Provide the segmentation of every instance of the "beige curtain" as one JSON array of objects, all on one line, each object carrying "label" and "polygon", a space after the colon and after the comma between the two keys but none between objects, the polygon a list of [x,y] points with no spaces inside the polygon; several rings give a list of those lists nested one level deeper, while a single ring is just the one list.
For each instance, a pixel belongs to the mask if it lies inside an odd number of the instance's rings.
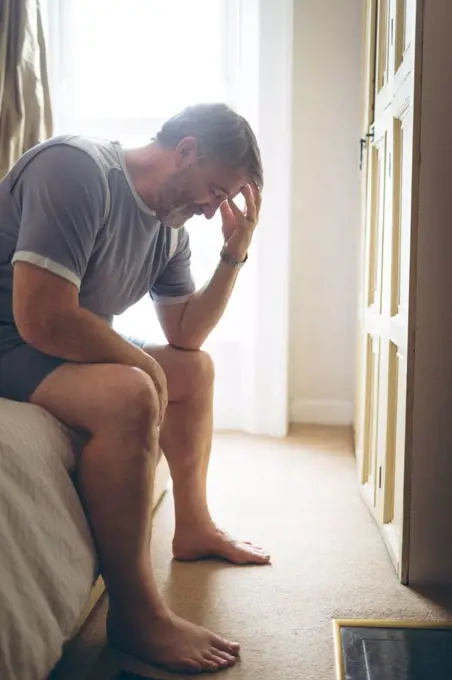
[{"label": "beige curtain", "polygon": [[31,147],[52,135],[52,120],[42,15],[39,0],[0,0],[0,178],[4,176],[19,157]]}]

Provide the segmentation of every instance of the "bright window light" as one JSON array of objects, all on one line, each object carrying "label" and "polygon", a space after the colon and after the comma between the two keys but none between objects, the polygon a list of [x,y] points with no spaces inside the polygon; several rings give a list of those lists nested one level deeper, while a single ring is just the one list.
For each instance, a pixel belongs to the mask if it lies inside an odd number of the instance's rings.
[{"label": "bright window light", "polygon": [[63,0],[65,22],[68,28],[64,55],[65,107],[66,115],[78,120],[132,120],[138,118],[164,119],[189,103],[224,99],[225,93],[223,51],[224,53],[222,0]]},{"label": "bright window light", "polygon": [[[232,101],[230,64],[236,64],[234,37],[228,27],[235,24],[231,16],[237,8],[236,0],[50,0],[47,5],[50,20],[49,49],[55,127],[54,134],[72,133],[119,140],[125,147],[148,143],[165,119],[189,104],[205,101]],[[191,241],[193,273],[197,287],[201,287],[214,272],[222,245],[221,218],[219,213],[211,221],[196,216],[187,224]],[[146,297],[115,320],[115,328],[127,334],[141,336],[160,342],[164,340],[150,298]],[[243,318],[248,304],[249,292],[243,288],[244,271],[238,287],[224,317],[211,338],[232,341],[243,333]]]}]

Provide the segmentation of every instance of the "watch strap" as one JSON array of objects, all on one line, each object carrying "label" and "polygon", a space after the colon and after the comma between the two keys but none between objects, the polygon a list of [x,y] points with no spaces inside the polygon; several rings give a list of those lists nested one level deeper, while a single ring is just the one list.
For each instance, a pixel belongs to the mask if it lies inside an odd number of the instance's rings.
[{"label": "watch strap", "polygon": [[225,246],[221,249],[220,256],[221,260],[227,264],[236,268],[240,268],[244,265],[248,258],[248,254],[247,253],[243,261],[238,261],[231,257],[227,251]]}]

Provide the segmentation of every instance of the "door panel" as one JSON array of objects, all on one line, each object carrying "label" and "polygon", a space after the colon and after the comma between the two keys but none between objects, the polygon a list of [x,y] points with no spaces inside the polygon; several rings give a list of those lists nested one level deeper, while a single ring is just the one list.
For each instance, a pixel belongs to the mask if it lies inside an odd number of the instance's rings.
[{"label": "door panel", "polygon": [[403,530],[403,504],[406,410],[407,345],[409,277],[411,182],[411,117],[410,98],[408,88],[404,102],[399,106],[400,96],[394,99],[397,106],[397,116],[393,122],[393,175],[391,184],[393,221],[392,240],[392,254],[389,262],[391,285],[389,305],[389,342],[391,347],[389,386],[387,445],[383,478],[383,492],[384,496],[382,522],[386,526],[387,534],[391,539],[397,567],[400,573],[401,565]]},{"label": "door panel", "polygon": [[403,505],[405,443],[408,307],[409,284],[413,71],[413,40],[415,0],[368,0],[367,16],[373,17],[375,33],[373,39],[368,17],[367,36],[368,47],[373,45],[373,57],[368,50],[366,72],[370,73],[373,62],[375,71],[375,88],[367,90],[369,100],[364,110],[373,112],[372,120],[368,117],[364,188],[362,218],[363,234],[359,337],[359,397],[357,422],[360,475],[365,495],[382,530],[398,572],[402,573]]},{"label": "door panel", "polygon": [[379,384],[379,362],[380,358],[379,349],[379,340],[368,335],[366,343],[367,345],[366,395],[365,400],[365,426],[364,437],[365,465],[363,482],[366,487],[368,498],[374,506],[377,501],[378,463],[378,406]]},{"label": "door panel", "polygon": [[366,294],[364,300],[365,305],[363,323],[362,342],[364,346],[364,359],[365,363],[363,391],[364,395],[363,450],[364,473],[362,477],[372,505],[376,506],[380,471],[379,437],[380,366],[381,344],[380,345],[384,250],[384,238],[386,211],[385,202],[387,172],[386,145],[387,135],[383,134],[374,140],[370,149],[368,207],[367,212],[366,233],[365,288]]},{"label": "door panel", "polygon": [[360,443],[362,464],[361,483],[368,485],[369,496],[373,505],[376,500],[377,450],[377,421],[379,378],[379,333],[378,326],[380,317],[382,277],[384,216],[385,170],[386,163],[385,154],[385,135],[371,145],[369,152],[367,201],[365,230],[364,267],[364,282],[363,307],[360,341],[361,347],[361,381],[360,390],[362,397],[359,428],[361,435]]},{"label": "door panel", "polygon": [[394,468],[393,497],[392,518],[388,516],[387,521],[392,522],[396,530],[399,547],[398,546],[399,557],[402,553],[401,548],[403,518],[404,465],[405,451],[405,427],[407,366],[406,355],[399,351],[397,354],[397,376],[396,411],[394,415],[395,438],[394,455]]},{"label": "door panel", "polygon": [[355,448],[358,465],[359,481],[362,485],[367,477],[368,460],[364,458],[364,434],[366,430],[367,407],[366,394],[369,348],[368,338],[364,331],[364,316],[369,303],[369,274],[367,266],[369,246],[368,240],[369,236],[368,223],[369,216],[374,215],[375,191],[375,178],[377,174],[378,155],[370,143],[372,126],[374,121],[376,82],[376,48],[377,0],[368,0],[364,20],[364,70],[363,133],[360,142],[362,176],[361,187],[361,219],[360,250],[358,278],[357,352],[356,361],[355,414],[354,422]]},{"label": "door panel", "polygon": [[376,92],[377,96],[386,86],[388,82],[389,66],[389,25],[390,17],[389,6],[390,0],[379,0],[377,3],[377,35],[376,46],[377,50],[376,57],[377,68],[376,79]]},{"label": "door panel", "polygon": [[405,51],[408,43],[408,39],[407,24],[406,20],[407,16],[406,11],[407,0],[393,0],[396,4],[396,11],[394,19],[395,23],[394,29],[395,31],[395,67],[394,71],[397,72],[403,63]]},{"label": "door panel", "polygon": [[388,345],[388,408],[386,428],[385,473],[383,481],[384,489],[383,523],[387,524],[393,522],[394,518],[395,473],[396,462],[397,430],[397,424],[399,412],[398,392],[399,380],[399,365],[396,345],[389,340]]},{"label": "door panel", "polygon": [[401,285],[401,250],[400,246],[401,238],[401,190],[403,178],[403,131],[400,119],[395,119],[393,130],[393,161],[392,165],[393,169],[393,220],[392,249],[392,274],[390,304],[390,316],[395,316],[398,312],[400,303]]},{"label": "door panel", "polygon": [[369,305],[373,314],[380,314],[382,303],[383,263],[384,230],[385,214],[386,186],[386,134],[376,142],[377,158],[377,170],[375,179],[376,185],[375,193],[376,199],[374,210],[374,214],[370,216],[370,225],[371,231],[370,238],[369,261]]}]

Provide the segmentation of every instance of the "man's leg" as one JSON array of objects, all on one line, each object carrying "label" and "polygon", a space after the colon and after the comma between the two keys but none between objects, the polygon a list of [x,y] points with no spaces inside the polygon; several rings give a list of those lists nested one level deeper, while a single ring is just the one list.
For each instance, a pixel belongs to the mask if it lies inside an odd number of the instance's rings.
[{"label": "man's leg", "polygon": [[165,372],[167,378],[169,402],[160,436],[161,447],[168,461],[173,481],[176,525],[173,547],[175,558],[193,560],[208,556],[220,556],[238,564],[254,563],[267,564],[270,558],[261,548],[234,539],[216,527],[209,513],[207,501],[207,475],[212,442],[214,370],[212,361],[207,353],[200,351],[183,351],[168,347],[154,347],[148,346],[144,349],[159,362]]},{"label": "man's leg", "polygon": [[158,400],[152,381],[141,370],[119,365],[87,365],[65,364],[49,374],[31,396],[30,401],[41,406],[72,427],[81,428],[92,435],[82,453],[79,474],[81,492],[97,545],[101,570],[110,597],[109,632],[113,642],[130,653],[171,670],[194,672],[214,670],[231,665],[236,659],[238,647],[193,624],[179,618],[168,609],[160,597],[153,576],[150,557],[151,507],[154,474],[158,448]]}]

